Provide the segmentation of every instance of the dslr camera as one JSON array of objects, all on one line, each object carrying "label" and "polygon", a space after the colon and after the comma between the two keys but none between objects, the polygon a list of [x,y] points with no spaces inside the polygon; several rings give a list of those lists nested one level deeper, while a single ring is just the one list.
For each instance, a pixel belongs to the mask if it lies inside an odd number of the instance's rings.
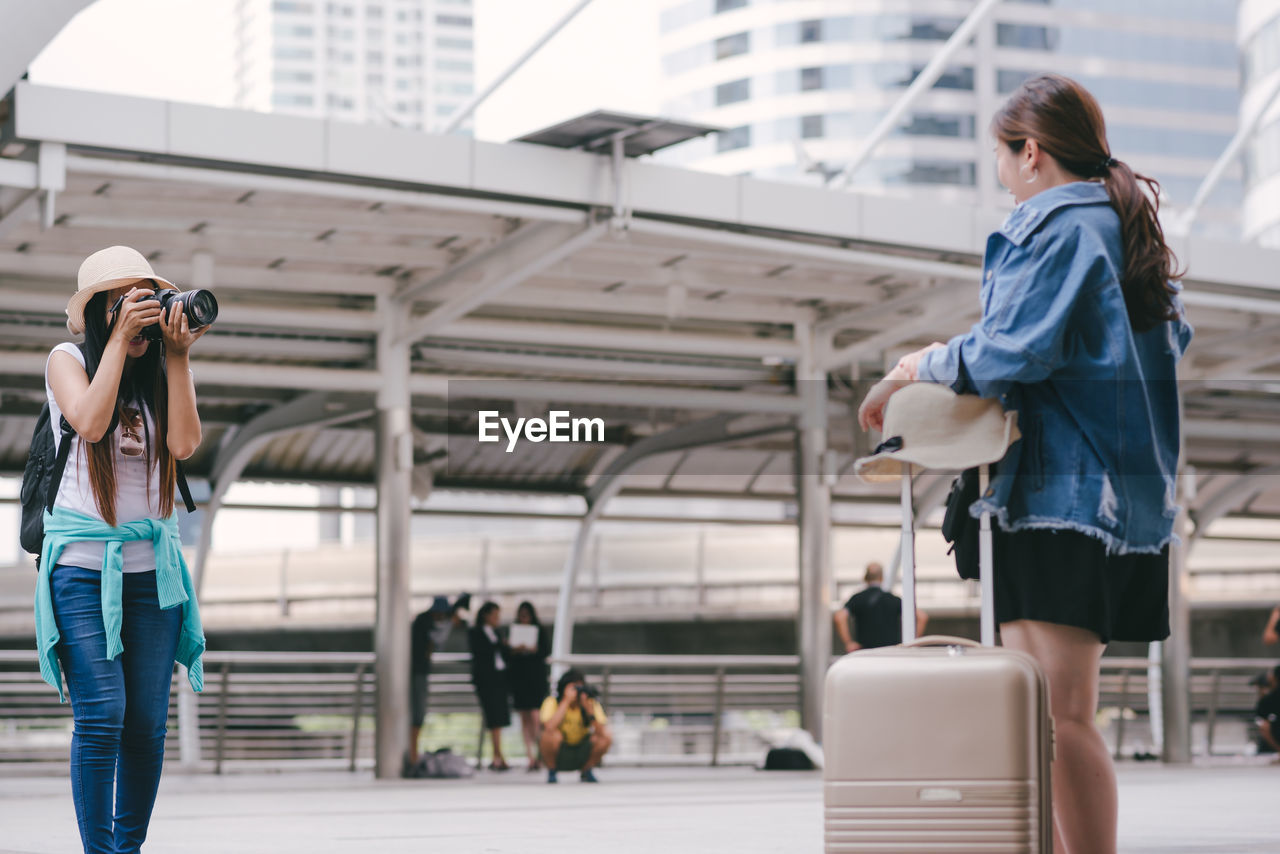
[{"label": "dslr camera", "polygon": [[[163,288],[150,295],[139,298],[137,302],[158,301],[163,312],[170,312],[172,303],[176,302],[181,305],[190,329],[195,330],[211,324],[216,320],[218,313],[218,303],[212,292],[205,289],[198,289],[182,292],[167,288]],[[148,341],[159,341],[162,337],[162,329],[158,322],[142,329],[141,336]],[[124,299],[123,295],[115,301],[110,310],[113,314],[118,311]]]},{"label": "dslr camera", "polygon": [[594,699],[599,699],[599,691],[596,687],[584,682],[577,686],[579,696]]}]

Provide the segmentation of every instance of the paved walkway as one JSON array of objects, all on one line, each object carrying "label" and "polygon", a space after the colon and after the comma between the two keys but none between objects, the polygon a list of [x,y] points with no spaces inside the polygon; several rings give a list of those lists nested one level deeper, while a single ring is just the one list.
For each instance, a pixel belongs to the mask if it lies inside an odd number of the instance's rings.
[{"label": "paved walkway", "polygon": [[[370,853],[429,852],[548,854],[577,849],[607,854],[649,854],[653,852],[819,852],[821,848],[821,778],[815,773],[766,773],[745,769],[661,769],[607,768],[598,787],[582,785],[573,774],[556,787],[545,785],[541,777],[514,771],[504,775],[488,773],[466,781],[374,781],[369,774],[310,773],[165,776],[146,854]],[[1125,854],[1250,854],[1280,851],[1280,767],[1241,763],[1183,768],[1130,764],[1120,767],[1122,798],[1121,851]],[[8,768],[0,780],[0,852],[10,854],[74,854],[80,850],[66,777],[12,776]]]}]

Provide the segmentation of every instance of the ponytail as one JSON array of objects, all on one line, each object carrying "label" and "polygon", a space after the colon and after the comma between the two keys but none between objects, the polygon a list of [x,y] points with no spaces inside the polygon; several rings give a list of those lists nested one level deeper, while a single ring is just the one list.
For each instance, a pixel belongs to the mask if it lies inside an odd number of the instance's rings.
[{"label": "ponytail", "polygon": [[1010,97],[992,120],[993,135],[1018,151],[1028,138],[1037,140],[1042,150],[1051,155],[1064,169],[1082,179],[1101,179],[1120,221],[1124,263],[1120,284],[1133,330],[1141,332],[1178,317],[1175,281],[1185,273],[1177,269],[1177,259],[1167,243],[1158,217],[1159,185],[1154,179],[1136,173],[1125,163],[1111,158],[1102,112],[1095,98],[1083,86],[1060,74],[1041,74],[1027,80]]}]

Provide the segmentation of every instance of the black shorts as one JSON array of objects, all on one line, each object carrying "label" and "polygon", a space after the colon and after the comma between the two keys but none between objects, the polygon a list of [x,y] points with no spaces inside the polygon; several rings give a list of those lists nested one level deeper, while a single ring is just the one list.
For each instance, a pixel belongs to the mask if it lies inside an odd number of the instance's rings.
[{"label": "black shorts", "polygon": [[1011,534],[998,530],[993,532],[994,585],[997,623],[1028,619],[1082,628],[1096,633],[1104,644],[1115,641],[1149,642],[1166,639],[1170,633],[1168,603],[1169,557],[1167,545],[1159,554],[1108,555],[1102,541],[1072,530],[1023,530]]}]

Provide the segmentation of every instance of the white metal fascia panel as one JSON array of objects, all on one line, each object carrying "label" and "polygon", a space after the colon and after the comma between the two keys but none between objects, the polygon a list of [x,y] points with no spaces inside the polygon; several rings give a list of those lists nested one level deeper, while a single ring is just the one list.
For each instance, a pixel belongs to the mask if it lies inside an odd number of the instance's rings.
[{"label": "white metal fascia panel", "polygon": [[685,218],[715,220],[730,223],[740,222],[740,178],[701,172],[643,162],[629,161],[627,165],[629,184],[628,203],[632,210]]},{"label": "white metal fascia panel", "polygon": [[473,142],[471,188],[477,191],[566,201],[580,204],[603,205],[612,203],[610,158],[532,144]]},{"label": "white metal fascia panel", "polygon": [[742,223],[786,230],[848,237],[859,232],[862,226],[862,196],[851,193],[839,193],[828,190],[800,185],[749,179],[741,179]]},{"label": "white metal fascia panel", "polygon": [[1188,270],[1188,277],[1195,280],[1251,286],[1272,291],[1280,290],[1280,282],[1275,273],[1280,269],[1280,251],[1249,244],[1221,241],[1193,236],[1185,242],[1186,251],[1178,257]]},{"label": "white metal fascia panel", "polygon": [[178,156],[214,159],[313,171],[325,170],[325,123],[321,120],[226,109],[189,104],[171,103],[169,107],[169,153]]},{"label": "white metal fascia panel", "polygon": [[906,199],[867,194],[863,196],[861,239],[882,243],[926,246],[932,249],[965,253],[982,252],[983,244],[975,245],[974,208],[967,206],[935,204],[925,199]]},{"label": "white metal fascia panel", "polygon": [[163,101],[36,85],[21,81],[16,88],[14,112],[15,134],[18,138],[148,152],[163,153],[167,148],[168,103]]},{"label": "white metal fascia panel", "polygon": [[468,137],[457,135],[443,136],[396,128],[387,128],[333,121],[327,123],[326,170],[336,173],[366,176],[449,187],[466,188],[471,182],[473,141]]}]

